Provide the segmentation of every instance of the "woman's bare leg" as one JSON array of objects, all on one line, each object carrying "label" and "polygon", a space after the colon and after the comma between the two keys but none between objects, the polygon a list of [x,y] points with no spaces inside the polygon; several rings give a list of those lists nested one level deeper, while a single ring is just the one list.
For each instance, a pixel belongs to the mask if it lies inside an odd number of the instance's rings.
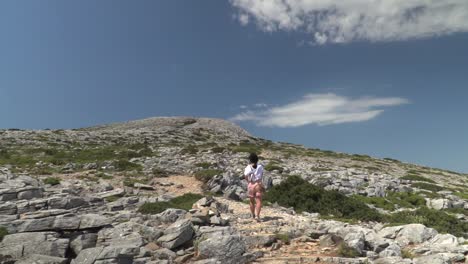
[{"label": "woman's bare leg", "polygon": [[255,198],[250,197],[250,209],[252,217],[256,218],[255,217]]},{"label": "woman's bare leg", "polygon": [[257,197],[255,198],[256,206],[255,210],[256,212],[256,217],[259,218],[260,218],[260,215],[262,203],[262,199],[261,197]]}]

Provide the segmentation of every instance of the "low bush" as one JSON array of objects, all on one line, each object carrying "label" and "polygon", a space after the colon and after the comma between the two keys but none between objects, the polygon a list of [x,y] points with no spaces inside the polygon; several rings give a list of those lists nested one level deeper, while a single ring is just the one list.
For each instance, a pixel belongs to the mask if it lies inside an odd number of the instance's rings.
[{"label": "low bush", "polygon": [[433,180],[425,177],[413,174],[409,174],[400,178],[401,179],[405,180],[418,181],[433,183],[436,183]]},{"label": "low bush", "polygon": [[152,167],[152,172],[153,176],[161,178],[164,177],[168,177],[171,173],[168,171],[164,169],[158,167],[154,167],[153,169]]},{"label": "low bush", "polygon": [[0,243],[7,234],[8,236],[8,232],[6,228],[2,226],[0,226]]},{"label": "low bush", "polygon": [[265,170],[269,171],[278,170],[281,174],[284,170],[285,169],[277,164],[278,163],[271,162],[265,166]]},{"label": "low bush", "polygon": [[413,211],[403,211],[395,213],[389,215],[387,220],[393,225],[398,225],[415,223],[419,223],[424,225],[436,229],[440,233],[449,233],[456,236],[465,236],[468,231],[468,222],[464,222],[458,219],[454,216],[450,215],[445,212],[427,208],[428,207],[422,207],[418,209]]},{"label": "low bush", "polygon": [[134,187],[135,183],[147,184],[147,180],[145,179],[128,178],[126,178],[125,180],[124,178],[123,185],[129,187]]},{"label": "low bush", "polygon": [[401,252],[401,257],[403,258],[412,259],[416,257],[416,255],[412,253],[412,252],[407,249],[402,249]]},{"label": "low bush", "polygon": [[139,171],[143,168],[142,167],[140,164],[133,163],[129,161],[122,159],[115,162],[116,169],[119,171],[124,171],[135,170]]},{"label": "low bush", "polygon": [[221,174],[222,172],[221,170],[213,169],[204,169],[206,170],[202,170],[195,173],[195,177],[196,179],[205,183],[207,183],[210,179],[216,175]]},{"label": "low bush", "polygon": [[108,179],[113,179],[113,176],[105,173],[104,172],[100,172],[96,174],[96,177],[98,177],[102,179],[105,179],[110,180]]},{"label": "low bush", "polygon": [[367,204],[370,204],[383,209],[390,211],[397,209],[397,207],[412,208],[423,206],[427,205],[426,204],[425,198],[415,193],[403,192],[389,192],[386,197],[369,197],[358,195],[353,195],[353,197]]},{"label": "low bush", "polygon": [[203,197],[203,195],[190,193],[185,194],[177,197],[167,202],[162,202],[146,203],[140,206],[138,212],[145,214],[156,214],[160,213],[169,208],[182,209],[187,211],[191,209],[193,204]]},{"label": "low bush", "polygon": [[323,215],[332,215],[335,217],[360,220],[365,221],[380,221],[383,217],[375,210],[370,208],[363,202],[357,199],[345,195],[336,191],[329,191],[308,182],[297,176],[290,176],[280,184],[272,187],[265,195],[265,200],[272,203],[277,202],[280,206],[292,207],[298,212],[317,212]]},{"label": "low bush", "polygon": [[342,257],[351,258],[355,258],[360,256],[359,252],[355,249],[351,247],[349,247],[346,243],[342,242],[338,245],[338,247],[337,252],[338,256]]},{"label": "low bush", "polygon": [[227,149],[223,147],[214,147],[210,149],[212,150],[211,151],[214,153],[222,153]]},{"label": "low bush", "polygon": [[180,154],[189,154],[193,155],[198,153],[199,150],[198,149],[196,146],[190,145],[191,146],[184,147],[180,152]]},{"label": "low bush", "polygon": [[275,236],[276,239],[281,241],[285,244],[289,244],[290,242],[290,234],[288,233],[276,233]]},{"label": "low bush", "polygon": [[115,195],[111,195],[113,196],[106,197],[105,200],[110,203],[111,202],[113,202],[121,198],[122,197]]},{"label": "low bush", "polygon": [[237,153],[241,152],[248,153],[255,153],[259,154],[261,151],[261,147],[251,143],[239,143],[241,144],[232,147],[231,149],[232,151]]},{"label": "low bush", "polygon": [[55,177],[49,177],[43,180],[44,184],[56,185],[60,184],[60,179]]},{"label": "low bush", "polygon": [[416,182],[411,184],[412,187],[421,189],[428,190],[433,192],[437,192],[443,190],[444,188],[440,186],[433,184],[422,182]]}]

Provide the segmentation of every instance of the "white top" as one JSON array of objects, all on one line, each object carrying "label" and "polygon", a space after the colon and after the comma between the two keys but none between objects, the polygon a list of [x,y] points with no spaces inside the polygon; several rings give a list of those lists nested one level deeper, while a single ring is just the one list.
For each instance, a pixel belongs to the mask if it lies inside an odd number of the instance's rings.
[{"label": "white top", "polygon": [[257,181],[262,180],[263,174],[263,166],[259,164],[257,164],[257,168],[255,169],[250,165],[247,166],[244,171],[244,176],[246,176],[251,175],[250,181],[256,182]]}]

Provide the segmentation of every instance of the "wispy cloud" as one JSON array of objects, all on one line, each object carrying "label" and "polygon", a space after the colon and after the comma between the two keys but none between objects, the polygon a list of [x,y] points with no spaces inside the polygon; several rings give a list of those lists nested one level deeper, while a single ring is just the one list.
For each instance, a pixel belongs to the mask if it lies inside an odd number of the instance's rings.
[{"label": "wispy cloud", "polygon": [[301,31],[309,33],[313,39],[313,43],[319,44],[332,43],[344,43],[358,40],[379,41],[389,41],[413,39],[445,35],[457,32],[468,32],[468,0],[345,0],[230,0],[231,4],[238,10],[237,17],[242,26],[253,22],[262,30],[271,32],[280,30],[287,31]]},{"label": "wispy cloud", "polygon": [[324,125],[329,125],[353,122],[360,122],[369,120],[375,118],[383,112],[385,107],[395,106],[410,103],[407,99],[396,97],[386,97],[382,98],[372,97],[365,97],[354,99],[338,95],[331,93],[326,94],[308,94],[299,100],[282,106],[272,107],[259,111],[253,111],[249,110],[242,112],[231,118],[232,121],[251,121],[260,126],[281,127],[297,127],[311,124]]}]

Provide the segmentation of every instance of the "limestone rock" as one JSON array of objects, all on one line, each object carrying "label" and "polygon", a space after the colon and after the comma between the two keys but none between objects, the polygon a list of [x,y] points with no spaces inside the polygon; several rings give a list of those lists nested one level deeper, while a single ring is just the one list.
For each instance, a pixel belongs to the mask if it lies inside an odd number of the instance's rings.
[{"label": "limestone rock", "polygon": [[178,247],[182,245],[191,240],[194,233],[192,223],[188,219],[183,219],[177,221],[171,225],[164,231],[164,235],[157,240],[162,246],[169,249],[173,249]]}]

